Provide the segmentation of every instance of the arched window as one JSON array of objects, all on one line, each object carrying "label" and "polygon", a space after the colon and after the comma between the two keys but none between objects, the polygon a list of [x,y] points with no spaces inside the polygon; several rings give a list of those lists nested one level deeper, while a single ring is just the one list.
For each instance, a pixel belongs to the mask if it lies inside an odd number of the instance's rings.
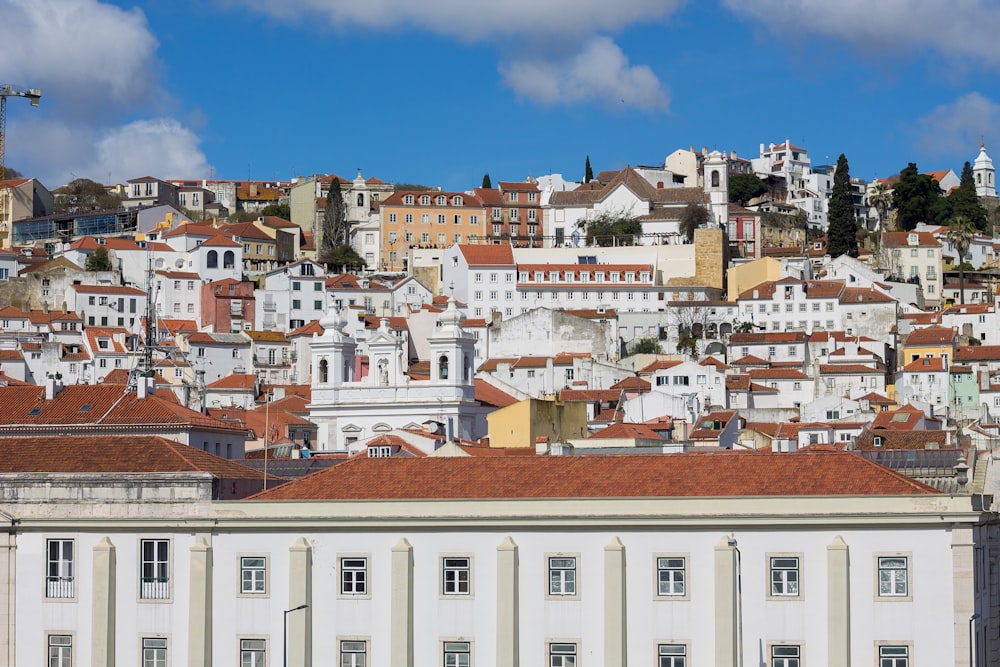
[{"label": "arched window", "polygon": [[364,194],[360,192],[357,196],[357,206],[362,207],[360,206],[364,206]]},{"label": "arched window", "polygon": [[716,188],[720,186],[720,175],[718,170],[713,170],[711,177],[711,187]]},{"label": "arched window", "polygon": [[420,199],[420,204],[423,205],[429,205],[430,201],[430,197],[426,195],[422,195]]},{"label": "arched window", "polygon": [[207,255],[207,268],[218,268],[218,253],[214,250],[210,250]]},{"label": "arched window", "polygon": [[320,360],[318,365],[319,375],[319,381],[322,385],[328,382],[328,363],[326,359]]},{"label": "arched window", "polygon": [[440,379],[448,379],[449,375],[449,361],[447,355],[441,355],[438,360],[439,376]]},{"label": "arched window", "polygon": [[976,176],[976,180],[977,184],[981,184],[982,182],[982,177],[981,179],[982,174],[981,173],[977,173]]},{"label": "arched window", "polygon": [[224,269],[230,269],[234,268],[235,260],[235,255],[233,251],[226,251],[224,254]]}]

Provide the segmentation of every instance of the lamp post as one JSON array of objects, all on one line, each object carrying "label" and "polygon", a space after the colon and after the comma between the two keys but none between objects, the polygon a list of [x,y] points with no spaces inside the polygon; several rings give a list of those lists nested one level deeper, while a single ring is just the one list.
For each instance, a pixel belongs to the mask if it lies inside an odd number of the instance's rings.
[{"label": "lamp post", "polygon": [[969,667],[974,667],[975,647],[975,622],[979,617],[979,613],[973,613],[969,620],[969,639],[970,643],[969,652]]},{"label": "lamp post", "polygon": [[287,667],[287,622],[288,614],[295,611],[306,609],[310,605],[306,604],[301,604],[301,605],[283,612],[283,666]]}]

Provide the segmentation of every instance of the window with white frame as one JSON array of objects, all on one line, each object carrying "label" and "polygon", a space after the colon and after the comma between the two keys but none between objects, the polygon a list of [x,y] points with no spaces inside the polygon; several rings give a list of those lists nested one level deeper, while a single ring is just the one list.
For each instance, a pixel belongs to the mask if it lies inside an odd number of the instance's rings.
[{"label": "window with white frame", "polygon": [[341,640],[340,645],[340,667],[366,667],[367,663],[367,642],[363,640]]},{"label": "window with white frame", "polygon": [[167,667],[167,640],[164,638],[142,638],[142,667]]},{"label": "window with white frame", "polygon": [[250,639],[240,639],[240,667],[265,667],[266,663],[266,639]]},{"label": "window with white frame", "polygon": [[908,556],[877,556],[878,578],[878,597],[909,597],[908,569]]},{"label": "window with white frame", "polygon": [[770,652],[770,667],[800,667],[801,646],[795,645],[772,645]]},{"label": "window with white frame", "polygon": [[577,579],[576,575],[577,561],[576,557],[560,556],[548,557],[549,596],[575,596],[577,592]]},{"label": "window with white frame", "polygon": [[73,539],[48,539],[47,546],[46,598],[75,598],[75,544]]},{"label": "window with white frame", "polygon": [[442,591],[444,595],[471,595],[471,561],[470,557],[447,556],[442,558]]},{"label": "window with white frame", "polygon": [[879,646],[879,667],[909,667],[909,647],[905,645],[899,645],[891,646],[889,645]]},{"label": "window with white frame", "polygon": [[73,663],[73,644],[71,635],[55,635],[48,635],[47,642],[48,661],[47,663],[48,667],[72,667]]},{"label": "window with white frame", "polygon": [[267,590],[266,583],[267,576],[266,557],[262,556],[243,556],[240,558],[241,578],[241,593],[247,595],[259,595],[266,594]]},{"label": "window with white frame", "polygon": [[549,667],[576,667],[577,663],[577,645],[574,643],[549,643]]},{"label": "window with white frame", "polygon": [[686,661],[687,653],[686,646],[681,644],[660,644],[658,647],[658,667],[686,667]]},{"label": "window with white frame", "polygon": [[341,595],[367,595],[367,557],[343,557],[340,559],[341,569]]},{"label": "window with white frame", "polygon": [[170,541],[165,539],[143,539],[141,543],[141,579],[140,598],[145,599],[169,599],[171,594],[170,587]]},{"label": "window with white frame", "polygon": [[800,558],[793,556],[771,556],[769,560],[770,576],[770,595],[777,597],[796,597],[800,595]]},{"label": "window with white frame", "polygon": [[444,667],[470,667],[471,663],[471,642],[451,642],[447,641],[443,643],[443,663]]},{"label": "window with white frame", "polygon": [[686,596],[686,558],[682,556],[664,556],[656,558],[657,576],[657,596]]}]

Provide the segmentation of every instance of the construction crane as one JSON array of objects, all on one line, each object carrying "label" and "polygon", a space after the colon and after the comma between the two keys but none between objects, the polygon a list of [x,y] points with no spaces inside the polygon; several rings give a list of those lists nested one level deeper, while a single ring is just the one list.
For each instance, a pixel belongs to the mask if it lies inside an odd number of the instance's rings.
[{"label": "construction crane", "polygon": [[22,97],[27,98],[33,107],[39,106],[41,95],[40,89],[25,89],[9,84],[0,84],[0,183],[6,178],[5,167],[6,120],[6,103],[8,97]]}]

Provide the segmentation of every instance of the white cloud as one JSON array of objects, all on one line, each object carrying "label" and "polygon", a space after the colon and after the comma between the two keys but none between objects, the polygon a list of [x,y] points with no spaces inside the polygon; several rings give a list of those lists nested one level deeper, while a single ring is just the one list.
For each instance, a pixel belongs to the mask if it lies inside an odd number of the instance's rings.
[{"label": "white cloud", "polygon": [[792,41],[802,38],[803,33],[813,33],[845,42],[864,53],[890,53],[905,57],[915,53],[934,52],[948,59],[1000,69],[1000,44],[995,37],[1000,31],[1000,6],[993,0],[963,0],[959,5],[925,0],[796,0],[724,0],[725,5],[735,13],[757,21],[776,37]]},{"label": "white cloud", "polygon": [[519,94],[541,103],[549,105],[596,101],[611,108],[624,106],[652,110],[666,110],[669,103],[669,95],[650,68],[645,66],[631,66],[622,50],[608,38],[598,37],[593,39],[577,54],[562,60],[520,60],[501,66],[501,72],[506,83]]},{"label": "white cloud", "polygon": [[919,153],[929,156],[947,156],[969,153],[969,146],[976,146],[983,137],[990,146],[990,134],[1000,123],[1000,105],[976,92],[972,92],[958,98],[953,102],[935,107],[927,114],[916,121],[911,131],[914,141],[914,147]]},{"label": "white cloud", "polygon": [[597,102],[650,110],[667,108],[669,96],[651,68],[644,65],[630,65],[623,51],[604,35],[641,23],[664,19],[682,7],[688,0],[620,0],[610,7],[605,0],[495,0],[486,3],[467,0],[364,0],[300,0],[292,4],[275,3],[271,0],[218,0],[224,4],[244,6],[279,20],[291,21],[320,18],[338,30],[414,28],[461,40],[495,44],[503,53],[499,69],[506,83],[520,96],[544,104]]},{"label": "white cloud", "polygon": [[[13,100],[8,111],[7,164],[42,180],[48,187],[57,187],[74,176],[104,181],[110,172],[117,181],[148,174],[163,177],[185,167],[204,168],[205,156],[199,151],[197,138],[175,120],[163,117],[171,100],[160,84],[156,39],[140,9],[127,10],[99,0],[0,0],[0,14],[3,18],[3,46],[0,50],[0,82],[42,89],[41,108],[32,109]],[[183,176],[202,176],[206,171],[184,171]],[[158,117],[153,120],[134,120],[151,115]]]},{"label": "white cloud", "polygon": [[578,36],[617,30],[633,24],[663,18],[684,4],[688,0],[620,0],[610,7],[605,0],[494,0],[487,3],[468,0],[364,0],[299,0],[294,3],[277,3],[272,0],[221,0],[224,4],[244,6],[281,20],[295,20],[321,16],[338,29],[361,28],[382,29],[403,26],[414,27],[461,39],[478,40],[511,35],[536,36],[570,35]]}]

